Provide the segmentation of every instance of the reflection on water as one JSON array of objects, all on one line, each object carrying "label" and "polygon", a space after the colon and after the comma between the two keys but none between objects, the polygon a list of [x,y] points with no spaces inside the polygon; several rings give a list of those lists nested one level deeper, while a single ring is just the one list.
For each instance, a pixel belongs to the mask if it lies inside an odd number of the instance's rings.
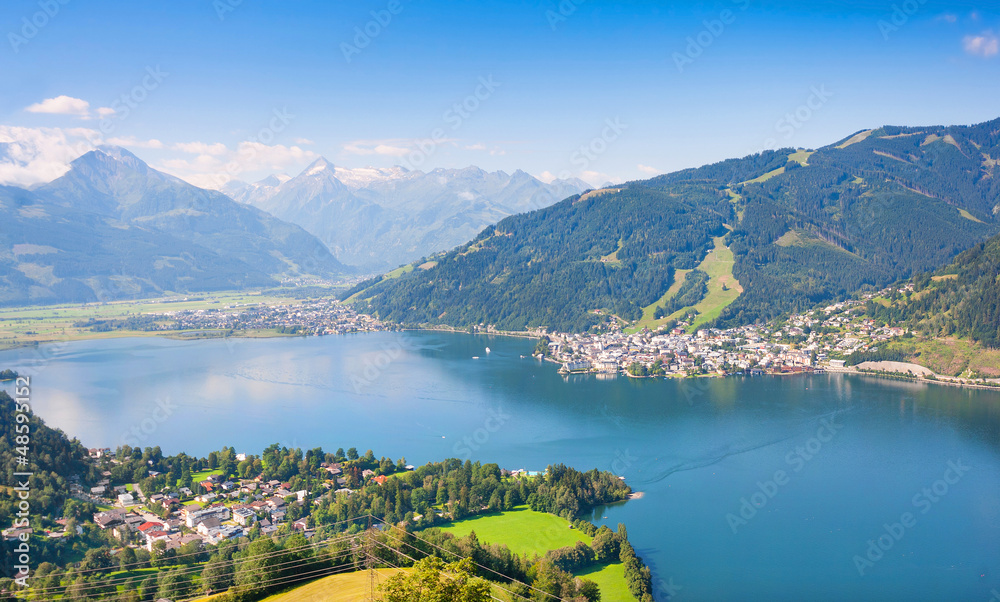
[{"label": "reflection on water", "polygon": [[[224,445],[254,454],[273,442],[306,448],[356,447],[416,464],[455,456],[497,462],[505,467],[541,470],[551,462],[612,471],[646,494],[642,499],[595,509],[594,522],[627,524],[631,538],[656,573],[654,581],[682,586],[677,599],[859,600],[986,599],[1000,583],[1000,393],[837,374],[785,377],[665,380],[557,374],[555,365],[531,359],[532,340],[421,332],[233,341],[175,341],[163,339],[123,339],[72,343],[40,362],[38,349],[0,352],[0,367],[33,368],[33,402],[41,417],[89,446],[158,445],[167,453],[205,454]],[[859,576],[851,560],[887,524],[912,508],[911,499],[956,459],[973,468],[868,575]],[[725,520],[779,471],[787,473],[787,480],[736,534]],[[824,419],[843,426],[833,436],[819,435]],[[506,416],[499,428],[484,430],[489,417]]]}]

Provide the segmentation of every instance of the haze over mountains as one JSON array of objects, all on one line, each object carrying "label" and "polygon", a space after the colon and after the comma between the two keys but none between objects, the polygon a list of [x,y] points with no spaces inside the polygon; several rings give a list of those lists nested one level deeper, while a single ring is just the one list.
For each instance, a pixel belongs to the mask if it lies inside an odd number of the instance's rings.
[{"label": "haze over mountains", "polygon": [[149,296],[167,292],[189,292],[277,285],[282,278],[333,278],[349,272],[315,237],[258,209],[234,201],[222,193],[197,188],[177,178],[154,170],[125,149],[109,147],[87,153],[72,162],[70,170],[58,179],[31,190],[7,186],[0,187],[0,218],[5,226],[0,231],[0,303],[10,304],[90,301]]},{"label": "haze over mountains", "polygon": [[695,268],[718,240],[732,251],[735,259],[731,275],[744,291],[720,313],[719,324],[736,324],[761,320],[868,288],[880,287],[919,272],[938,269],[962,251],[1000,231],[1000,123],[1000,119],[972,126],[886,127],[861,132],[813,152],[783,148],[570,198],[540,211],[509,217],[424,268],[362,284],[351,291],[354,300],[383,318],[402,322],[463,326],[484,323],[512,330],[538,326],[576,332],[606,322],[610,312],[629,322],[665,301],[676,270]]},{"label": "haze over mountains", "polygon": [[487,172],[477,167],[458,169],[436,169],[428,173],[399,167],[344,169],[320,158],[296,176],[275,175],[253,184],[232,181],[223,190],[235,199],[266,211],[279,218],[299,225],[323,241],[341,262],[356,267],[363,272],[385,271],[428,255],[453,248],[475,236],[485,227],[511,215],[549,206],[562,199],[591,188],[579,179],[556,180],[547,184],[520,170],[508,174],[502,171]]}]

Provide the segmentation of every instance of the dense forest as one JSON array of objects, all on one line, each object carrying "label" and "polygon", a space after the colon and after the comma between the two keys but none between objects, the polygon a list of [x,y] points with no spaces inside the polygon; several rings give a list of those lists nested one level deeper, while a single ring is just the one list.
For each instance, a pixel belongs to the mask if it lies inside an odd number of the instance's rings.
[{"label": "dense forest", "polygon": [[673,281],[673,269],[693,269],[711,247],[711,236],[722,234],[735,256],[734,275],[746,291],[719,316],[719,326],[758,322],[864,290],[874,290],[947,264],[959,253],[1000,231],[1000,119],[972,126],[909,128],[886,126],[811,152],[780,149],[621,185],[617,189],[570,198],[546,209],[505,219],[469,243],[444,255],[433,268],[413,270],[396,278],[376,278],[353,288],[362,309],[404,324],[495,325],[503,329],[523,330],[527,326],[543,326],[562,331],[584,331],[605,321],[609,313],[629,322],[664,294]]},{"label": "dense forest", "polygon": [[594,196],[570,198],[546,209],[511,217],[489,227],[472,242],[445,255],[433,269],[413,271],[393,279],[381,280],[363,292],[362,308],[396,322],[411,324],[444,322],[458,327],[486,323],[513,330],[542,326],[557,330],[583,330],[607,320],[606,312],[630,321],[641,316],[642,307],[655,302],[672,283],[674,268],[694,268],[712,246],[712,237],[724,233],[723,223],[732,213],[731,205],[715,193],[692,194],[685,200],[664,192],[638,187]]},{"label": "dense forest", "polygon": [[911,278],[912,291],[896,292],[886,301],[869,301],[866,305],[866,313],[877,321],[888,323],[905,323],[911,328],[931,336],[957,336],[970,339],[992,348],[1000,348],[1000,238],[999,235],[962,253],[949,265],[934,273],[923,273]]}]

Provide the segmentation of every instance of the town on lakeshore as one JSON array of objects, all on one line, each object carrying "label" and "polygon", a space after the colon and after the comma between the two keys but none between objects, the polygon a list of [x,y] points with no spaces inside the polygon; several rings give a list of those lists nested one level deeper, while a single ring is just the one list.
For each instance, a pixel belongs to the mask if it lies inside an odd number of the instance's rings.
[{"label": "town on lakeshore", "polygon": [[[559,364],[561,374],[623,375],[638,378],[708,377],[734,375],[792,374],[828,371],[875,373],[947,384],[990,387],[1000,386],[1000,379],[974,374],[946,375],[904,360],[889,350],[891,346],[914,338],[915,333],[900,324],[880,323],[868,315],[865,306],[879,299],[912,292],[912,283],[868,293],[765,323],[726,329],[692,326],[687,320],[672,321],[656,330],[637,329],[610,316],[604,332],[578,333],[551,332],[543,327],[508,333],[485,323],[466,329],[426,325],[421,328],[450,331],[538,338],[532,356]],[[330,296],[299,299],[248,296],[211,298],[170,298],[125,305],[126,310],[109,310],[119,304],[81,305],[74,309],[87,318],[74,321],[75,338],[146,333],[181,338],[316,336],[397,330],[410,327],[384,322]],[[38,334],[25,328],[43,329],[50,316],[25,322],[26,318],[7,318],[7,325],[20,323],[21,333]],[[32,342],[16,335],[10,340]]]}]

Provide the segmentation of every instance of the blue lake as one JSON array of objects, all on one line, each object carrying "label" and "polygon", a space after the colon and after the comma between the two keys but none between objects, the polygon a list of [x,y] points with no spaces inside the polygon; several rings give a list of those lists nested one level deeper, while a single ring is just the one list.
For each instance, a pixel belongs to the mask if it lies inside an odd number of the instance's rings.
[{"label": "blue lake", "polygon": [[559,461],[580,469],[612,470],[645,497],[596,511],[594,522],[625,523],[636,548],[653,570],[659,599],[692,600],[988,600],[1000,586],[1000,397],[998,393],[844,375],[707,379],[676,381],[559,376],[554,365],[530,359],[533,340],[425,332],[303,338],[182,341],[152,338],[91,341],[0,352],[0,365],[32,374],[32,405],[45,420],[91,447],[159,445],[165,453],[203,454],[226,445],[253,454],[275,442],[291,447],[356,448],[415,463],[458,457],[537,471]]}]

